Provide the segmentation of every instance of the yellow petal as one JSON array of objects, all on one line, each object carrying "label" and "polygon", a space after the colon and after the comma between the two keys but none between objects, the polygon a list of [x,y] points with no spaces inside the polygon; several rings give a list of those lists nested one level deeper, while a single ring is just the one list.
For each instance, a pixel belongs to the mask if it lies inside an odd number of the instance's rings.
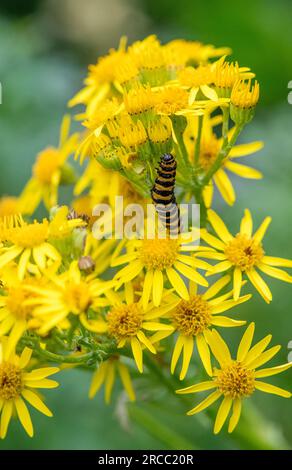
[{"label": "yellow petal", "polygon": [[262,240],[266,232],[266,231],[270,224],[272,219],[271,217],[266,217],[254,235],[253,238],[257,243],[260,243]]},{"label": "yellow petal", "polygon": [[221,392],[217,390],[211,394],[195,407],[188,412],[187,411],[187,415],[193,415],[200,412],[208,407],[212,404],[219,399],[222,394]]},{"label": "yellow petal", "polygon": [[222,261],[213,267],[210,271],[206,273],[206,276],[212,275],[227,271],[228,270],[232,267],[232,263],[229,261]]},{"label": "yellow petal", "polygon": [[278,374],[287,370],[291,367],[292,367],[292,362],[281,365],[269,368],[262,369],[255,372],[255,377],[257,378],[261,378],[270,376]]},{"label": "yellow petal", "polygon": [[262,258],[262,262],[271,266],[276,266],[292,268],[292,260],[276,257],[265,256]]},{"label": "yellow petal", "polygon": [[128,369],[125,365],[120,362],[118,362],[118,371],[123,385],[125,389],[130,400],[131,401],[135,401],[136,397],[135,396],[135,391],[134,391],[132,383]]},{"label": "yellow petal", "polygon": [[31,249],[29,248],[28,248],[24,250],[20,257],[18,264],[18,270],[17,268],[18,277],[21,281],[24,278],[31,253]]},{"label": "yellow petal", "polygon": [[56,367],[45,367],[37,369],[36,369],[26,374],[25,375],[25,381],[29,381],[34,380],[32,381],[38,380],[42,380],[42,379],[59,372],[60,369]]},{"label": "yellow petal", "polygon": [[214,426],[214,434],[218,434],[222,428],[227,418],[231,408],[232,402],[232,398],[230,397],[225,397],[221,403],[218,411],[217,414]]},{"label": "yellow petal", "polygon": [[187,373],[191,359],[193,351],[194,343],[193,337],[187,336],[185,336],[184,339],[183,359],[182,367],[180,375],[180,381],[184,379]]},{"label": "yellow petal", "polygon": [[201,383],[190,386],[182,389],[176,390],[176,393],[179,394],[184,394],[195,393],[212,389],[217,387],[216,383],[212,380],[208,381],[202,382]]},{"label": "yellow petal", "polygon": [[235,428],[237,425],[240,418],[242,405],[241,399],[237,398],[233,401],[233,412],[229,421],[228,432],[228,433],[232,433]]},{"label": "yellow petal", "polygon": [[244,214],[244,216],[241,221],[240,229],[240,233],[247,236],[249,238],[251,238],[252,234],[253,226],[253,222],[251,214],[249,210],[247,209],[245,209]]},{"label": "yellow petal", "polygon": [[148,331],[173,331],[174,329],[174,327],[170,325],[164,323],[154,322],[143,322],[142,327],[144,329]]},{"label": "yellow petal", "polygon": [[143,264],[139,261],[141,260],[137,260],[135,261],[134,261],[130,264],[117,273],[118,274],[114,277],[116,278],[123,283],[128,282],[132,280],[139,275],[143,268]]},{"label": "yellow petal", "polygon": [[10,315],[8,317],[3,320],[0,326],[0,335],[1,337],[7,334],[11,329],[11,328],[15,322],[14,316]]},{"label": "yellow petal", "polygon": [[135,252],[133,253],[128,253],[112,259],[110,266],[112,267],[116,267],[122,264],[128,263],[131,262],[137,258],[137,253]]},{"label": "yellow petal", "polygon": [[188,300],[189,298],[189,294],[187,289],[183,281],[177,272],[172,268],[167,268],[166,271],[167,276],[171,284],[176,291],[183,299]]},{"label": "yellow petal", "polygon": [[0,258],[0,269],[11,261],[15,259],[23,250],[22,248],[16,247],[12,247],[1,255]]},{"label": "yellow petal", "polygon": [[14,324],[13,328],[10,333],[6,347],[5,353],[6,357],[9,357],[11,353],[15,348],[19,340],[24,332],[25,332],[27,325],[25,320],[19,320]]},{"label": "yellow petal", "polygon": [[244,358],[244,363],[247,364],[252,361],[256,358],[263,352],[270,342],[272,338],[272,335],[268,335],[265,337],[260,341],[252,347],[246,355],[245,360]]},{"label": "yellow petal", "polygon": [[232,300],[227,300],[221,303],[212,306],[211,311],[213,315],[215,315],[226,311],[238,305],[247,301],[251,298],[251,295],[249,294],[246,295],[241,297],[236,301]]},{"label": "yellow petal", "polygon": [[20,357],[19,366],[19,367],[23,369],[28,365],[32,355],[32,349],[25,347],[22,352]]},{"label": "yellow petal", "polygon": [[203,298],[206,300],[212,299],[219,292],[230,282],[231,278],[229,275],[225,275],[217,281],[211,286],[208,289],[203,295]]},{"label": "yellow petal", "polygon": [[201,334],[200,334],[196,336],[196,343],[199,355],[206,371],[209,376],[212,376],[212,368],[210,354],[209,348],[207,343],[203,335]]},{"label": "yellow petal", "polygon": [[1,418],[0,435],[3,440],[6,436],[9,424],[12,416],[13,406],[13,402],[11,401],[6,401],[4,404],[2,411]]},{"label": "yellow petal", "polygon": [[212,182],[211,182],[203,188],[203,192],[202,192],[205,205],[208,208],[210,208],[212,204],[214,191],[214,186]]},{"label": "yellow petal", "polygon": [[225,249],[225,244],[220,240],[216,237],[210,234],[205,230],[207,229],[201,229],[200,235],[203,240],[213,247],[221,251],[224,251]]},{"label": "yellow petal", "polygon": [[272,294],[267,284],[257,272],[255,269],[250,269],[252,270],[246,271],[246,273],[249,279],[259,293],[268,304],[272,299]]},{"label": "yellow petal", "polygon": [[259,263],[257,266],[261,271],[270,276],[283,281],[285,282],[292,283],[292,276],[291,276],[286,272],[278,268],[273,267],[265,264],[263,263]]},{"label": "yellow petal", "polygon": [[171,374],[173,374],[175,370],[177,363],[183,348],[184,344],[184,336],[180,334],[179,333],[173,352],[171,362]]},{"label": "yellow petal", "polygon": [[133,284],[130,282],[126,282],[124,288],[125,294],[125,298],[127,305],[131,305],[134,301],[134,295]]},{"label": "yellow petal", "polygon": [[213,101],[218,101],[218,96],[215,90],[210,87],[211,86],[205,85],[201,85],[200,88],[203,94],[208,98]]},{"label": "yellow petal", "polygon": [[[197,253],[196,256],[208,259],[212,259],[221,261],[226,260],[226,256],[225,253],[215,252],[209,251],[207,252],[203,251]],[[205,249],[205,247],[200,247],[203,249]]]},{"label": "yellow petal", "polygon": [[220,335],[216,330],[205,330],[204,335],[215,357],[218,361],[221,366],[221,367],[232,360],[231,357],[230,352],[227,345],[223,339]]},{"label": "yellow petal", "polygon": [[148,350],[154,354],[156,354],[156,350],[152,343],[151,342],[141,330],[137,332],[137,338],[138,338],[140,342],[146,346]]},{"label": "yellow petal", "polygon": [[245,322],[247,321],[240,321],[236,320],[223,316],[217,316],[213,318],[212,319],[211,324],[216,326],[227,327],[233,327],[242,326],[247,323]]},{"label": "yellow petal", "polygon": [[255,329],[255,323],[251,323],[248,327],[243,335],[238,348],[237,355],[237,360],[241,362],[245,359],[248,352],[252,343],[253,338]]},{"label": "yellow petal", "polygon": [[236,267],[235,268],[233,274],[233,284],[234,288],[233,297],[236,302],[239,298],[241,290],[242,282],[242,272],[240,268]]},{"label": "yellow petal", "polygon": [[229,154],[230,157],[236,158],[251,155],[258,151],[262,149],[264,145],[264,143],[260,141],[257,141],[246,144],[235,145],[231,150]]},{"label": "yellow petal", "polygon": [[279,387],[260,381],[256,380],[255,383],[255,387],[256,389],[266,393],[274,394],[285,398],[290,398],[292,395],[290,392]]},{"label": "yellow petal", "polygon": [[259,171],[251,167],[233,162],[229,160],[225,164],[225,168],[237,175],[243,178],[252,179],[262,179],[263,177],[262,173]]},{"label": "yellow petal", "polygon": [[108,404],[110,403],[112,391],[114,383],[115,377],[115,366],[113,363],[109,363],[109,365],[107,373],[105,379],[105,403]]},{"label": "yellow petal", "polygon": [[236,199],[235,192],[232,184],[229,178],[225,172],[221,169],[215,173],[214,177],[214,181],[217,187],[223,198],[228,205],[233,205]]},{"label": "yellow petal", "polygon": [[144,312],[147,308],[149,301],[153,283],[153,271],[147,271],[145,276],[144,281],[142,297],[142,304]]},{"label": "yellow petal", "polygon": [[49,388],[47,389],[55,388],[59,386],[59,383],[53,380],[49,379],[43,379],[39,380],[33,380],[29,381],[29,384],[27,384],[29,387],[34,388]]},{"label": "yellow petal", "polygon": [[26,389],[22,391],[22,396],[36,409],[40,412],[49,417],[53,416],[51,411],[49,409],[43,402],[36,393],[30,390]]},{"label": "yellow petal", "polygon": [[152,286],[153,290],[153,302],[156,307],[160,305],[163,292],[163,275],[161,271],[159,270],[155,270],[153,276],[153,282]]},{"label": "yellow petal", "polygon": [[143,358],[142,349],[139,341],[136,337],[132,337],[131,340],[131,346],[134,358],[138,369],[141,374],[143,371]]},{"label": "yellow petal", "polygon": [[180,262],[175,262],[174,266],[182,275],[200,285],[204,286],[208,286],[208,283],[204,277],[195,270],[195,269]]},{"label": "yellow petal", "polygon": [[208,218],[214,230],[221,240],[225,243],[231,242],[230,241],[234,238],[233,237],[228,230],[222,219],[211,209],[209,209],[208,212]]},{"label": "yellow petal", "polygon": [[98,368],[93,375],[93,378],[90,386],[89,393],[89,398],[92,399],[96,394],[101,387],[104,382],[106,373],[108,366],[108,362],[106,361],[101,364]]},{"label": "yellow petal", "polygon": [[19,419],[22,425],[29,436],[32,437],[33,435],[33,426],[31,420],[30,415],[26,406],[23,400],[19,397],[14,402]]},{"label": "yellow petal", "polygon": [[259,367],[267,362],[275,356],[281,348],[281,346],[279,345],[277,345],[264,352],[261,354],[256,358],[248,363],[248,367],[251,369],[255,369]]},{"label": "yellow petal", "polygon": [[189,97],[188,101],[189,105],[192,105],[196,99],[197,94],[199,90],[199,88],[197,87],[192,87],[189,94]]}]

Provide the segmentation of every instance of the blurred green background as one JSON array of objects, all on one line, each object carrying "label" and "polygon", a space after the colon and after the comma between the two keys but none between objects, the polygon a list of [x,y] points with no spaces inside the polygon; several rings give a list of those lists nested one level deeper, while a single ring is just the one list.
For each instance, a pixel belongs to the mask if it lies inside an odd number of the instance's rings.
[{"label": "blurred green background", "polygon": [[[88,63],[94,63],[98,55],[117,45],[120,36],[126,34],[130,42],[154,32],[164,41],[177,37],[199,40],[219,46],[231,46],[235,57],[241,64],[250,66],[256,73],[261,85],[261,99],[254,122],[243,132],[242,142],[258,139],[265,140],[265,149],[248,161],[265,173],[265,179],[259,182],[236,179],[238,199],[234,207],[226,208],[219,198],[216,207],[235,231],[245,206],[251,209],[258,225],[267,213],[273,216],[273,223],[267,235],[265,246],[267,253],[292,259],[292,153],[291,139],[292,107],[287,103],[288,83],[292,78],[292,48],[291,33],[292,3],[288,0],[249,0],[233,2],[194,0],[54,0],[1,0],[0,13],[0,81],[2,85],[3,102],[0,108],[0,154],[1,158],[0,195],[17,195],[30,175],[31,165],[37,152],[49,144],[57,144],[59,124],[68,100],[81,85]],[[54,419],[50,420],[32,411],[37,436],[31,440],[25,436],[18,423],[12,423],[7,440],[0,443],[0,449],[150,449],[188,447],[208,449],[265,447],[264,443],[253,436],[254,429],[260,427],[264,439],[277,448],[292,447],[292,422],[291,404],[285,399],[257,394],[252,399],[254,406],[247,408],[252,424],[248,425],[243,421],[232,438],[224,432],[218,437],[211,435],[208,418],[187,418],[183,414],[187,407],[170,394],[161,397],[155,385],[150,391],[145,384],[140,386],[141,403],[127,408],[123,396],[117,391],[117,401],[109,407],[104,407],[102,394],[88,402],[87,395],[90,377],[86,371],[66,370],[59,375],[62,385],[58,391],[48,392],[48,403],[55,413]],[[247,320],[255,320],[257,325],[256,339],[272,331],[274,344],[283,344],[277,360],[287,362],[288,343],[292,338],[292,319],[291,314],[292,286],[269,279],[275,300],[269,307],[256,294],[248,306],[240,308],[239,315]],[[274,383],[291,389],[291,372],[275,379]],[[233,331],[228,335],[235,346],[242,332]]]}]

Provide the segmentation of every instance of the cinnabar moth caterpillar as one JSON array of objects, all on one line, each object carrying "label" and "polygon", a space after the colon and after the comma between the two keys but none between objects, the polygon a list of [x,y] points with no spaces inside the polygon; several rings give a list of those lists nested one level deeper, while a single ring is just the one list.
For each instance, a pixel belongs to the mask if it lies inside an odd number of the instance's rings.
[{"label": "cinnabar moth caterpillar", "polygon": [[157,171],[157,176],[151,192],[152,199],[161,222],[171,234],[179,233],[180,229],[180,215],[174,192],[175,186],[176,169],[177,165],[174,157],[170,154],[162,154]]}]

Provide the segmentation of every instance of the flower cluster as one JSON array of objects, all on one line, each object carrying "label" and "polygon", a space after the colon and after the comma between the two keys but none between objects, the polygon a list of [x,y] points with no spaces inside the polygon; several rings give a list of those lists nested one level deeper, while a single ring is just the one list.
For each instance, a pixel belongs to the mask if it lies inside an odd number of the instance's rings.
[{"label": "flower cluster", "polygon": [[[290,397],[291,393],[259,379],[285,371],[291,364],[262,368],[279,350],[280,346],[269,347],[270,334],[253,346],[254,322],[245,329],[234,359],[221,335],[225,328],[242,327],[247,321],[238,318],[238,306],[250,301],[253,287],[268,304],[272,301],[272,294],[262,274],[292,283],[292,276],[280,268],[292,268],[292,260],[266,255],[263,239],[272,218],[266,217],[255,231],[250,210],[245,210],[238,233],[232,234],[212,207],[215,186],[226,204],[234,205],[236,196],[229,174],[251,179],[262,178],[259,171],[236,160],[261,150],[263,142],[236,143],[243,129],[252,120],[259,97],[259,85],[250,69],[226,59],[231,50],[178,39],[162,45],[154,35],[128,46],[123,37],[117,50],[112,50],[89,68],[84,87],[69,101],[69,107],[82,106],[82,110],[75,116],[81,123],[79,132],[71,133],[69,115],[62,120],[59,145],[47,147],[37,155],[31,178],[19,197],[2,197],[0,202],[0,436],[4,439],[14,410],[27,433],[33,436],[33,427],[25,401],[47,416],[52,414],[34,389],[56,387],[57,383],[47,377],[68,366],[82,367],[92,373],[91,399],[103,385],[107,404],[111,400],[116,377],[120,379],[128,400],[140,399],[136,385],[144,371],[150,394],[152,374],[161,374],[162,383],[176,384],[196,374],[208,378],[204,381],[176,391],[178,395],[210,390],[211,394],[187,413],[194,416],[222,397],[213,432],[218,433],[230,415],[228,431],[232,433],[239,420],[243,400],[257,391]],[[193,244],[184,236],[160,238],[157,231],[152,238],[97,239],[92,228],[97,218],[92,209],[101,202],[115,208],[115,196],[123,196],[124,202],[145,205],[149,202],[159,160],[165,152],[174,155],[177,164],[176,193],[181,201],[197,201],[201,211],[200,245]],[[60,204],[59,187],[63,185],[73,186],[73,199],[66,205]],[[34,213],[42,205],[49,211],[46,219],[36,221]],[[73,156],[84,168],[79,176],[72,161]]]}]

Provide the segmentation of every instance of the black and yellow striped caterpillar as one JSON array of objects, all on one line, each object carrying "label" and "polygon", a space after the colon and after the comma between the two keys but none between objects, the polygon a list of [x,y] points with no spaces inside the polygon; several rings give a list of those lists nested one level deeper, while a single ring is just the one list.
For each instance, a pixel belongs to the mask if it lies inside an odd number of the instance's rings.
[{"label": "black and yellow striped caterpillar", "polygon": [[174,192],[175,186],[176,168],[177,166],[175,158],[170,154],[162,154],[159,164],[159,168],[157,168],[157,176],[153,187],[151,191],[151,195],[156,211],[161,222],[166,228],[169,233],[176,234],[180,232],[180,214]]}]

